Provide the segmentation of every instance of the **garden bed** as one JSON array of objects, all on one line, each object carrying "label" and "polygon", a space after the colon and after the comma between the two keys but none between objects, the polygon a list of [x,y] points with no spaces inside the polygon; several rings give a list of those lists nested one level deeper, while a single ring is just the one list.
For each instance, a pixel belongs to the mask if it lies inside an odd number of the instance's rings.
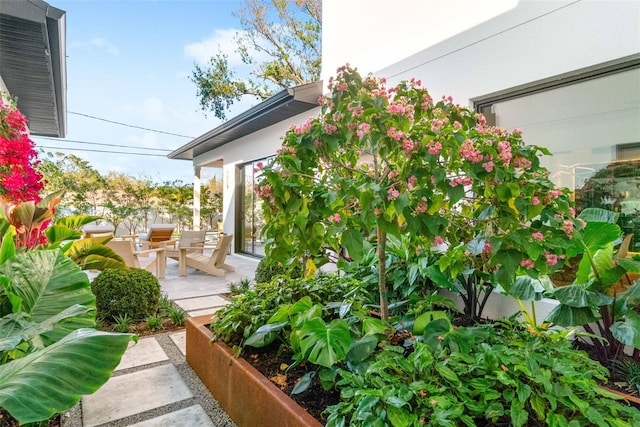
[{"label": "garden bed", "polygon": [[[319,427],[323,425],[245,360],[236,356],[232,349],[220,342],[212,342],[213,334],[209,328],[210,316],[206,315],[187,319],[186,358],[191,367],[228,415],[239,427],[259,425],[265,427],[288,427],[298,426]],[[270,415],[266,419],[265,414]]]}]

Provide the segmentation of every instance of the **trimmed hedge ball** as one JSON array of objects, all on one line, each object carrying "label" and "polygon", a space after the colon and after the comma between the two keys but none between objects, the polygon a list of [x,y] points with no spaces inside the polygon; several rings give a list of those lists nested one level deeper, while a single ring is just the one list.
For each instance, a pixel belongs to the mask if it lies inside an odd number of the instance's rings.
[{"label": "trimmed hedge ball", "polygon": [[156,277],[147,270],[136,268],[128,269],[108,269],[101,272],[93,281],[91,285],[92,290],[96,297],[97,316],[101,319],[111,319],[115,316],[122,316],[126,315],[135,320],[142,319],[157,313],[161,294],[160,285]]}]

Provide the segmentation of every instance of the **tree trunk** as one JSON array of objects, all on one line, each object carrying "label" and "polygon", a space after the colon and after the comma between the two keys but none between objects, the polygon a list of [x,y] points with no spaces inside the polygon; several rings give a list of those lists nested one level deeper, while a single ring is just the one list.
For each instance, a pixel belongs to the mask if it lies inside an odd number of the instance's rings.
[{"label": "tree trunk", "polygon": [[380,305],[381,320],[388,320],[389,318],[388,299],[386,283],[386,232],[383,231],[378,224],[377,229],[377,234],[378,246],[377,250],[378,258],[379,283]]}]

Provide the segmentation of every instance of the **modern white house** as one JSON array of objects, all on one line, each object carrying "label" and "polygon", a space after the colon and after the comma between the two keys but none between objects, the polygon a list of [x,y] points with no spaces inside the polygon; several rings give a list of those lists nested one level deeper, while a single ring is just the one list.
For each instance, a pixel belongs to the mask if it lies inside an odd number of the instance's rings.
[{"label": "modern white house", "polygon": [[66,44],[66,13],[41,0],[0,0],[0,92],[9,94],[17,101],[19,109],[29,121],[29,131],[34,135],[57,137],[66,137],[67,99]]},{"label": "modern white house", "polygon": [[[339,66],[349,63],[363,74],[369,72],[388,78],[390,84],[414,77],[421,80],[433,97],[452,96],[456,103],[471,106],[485,115],[490,123],[509,129],[521,128],[525,142],[548,148],[554,155],[544,161],[556,183],[574,189],[578,205],[610,207],[623,215],[625,232],[638,232],[640,243],[640,1],[560,1],[506,0],[483,2],[465,0],[441,1],[395,0],[392,5],[383,0],[324,0],[323,5],[323,80],[327,81]],[[168,157],[193,160],[196,180],[202,167],[224,168],[224,232],[236,234],[235,251],[260,255],[260,243],[257,239],[260,213],[252,195],[254,164],[275,153],[282,136],[292,123],[300,123],[319,110],[312,103],[323,90],[318,84],[292,90],[306,92],[307,109],[277,118],[274,110],[263,123],[248,113],[269,107],[280,94],[171,153]]]}]

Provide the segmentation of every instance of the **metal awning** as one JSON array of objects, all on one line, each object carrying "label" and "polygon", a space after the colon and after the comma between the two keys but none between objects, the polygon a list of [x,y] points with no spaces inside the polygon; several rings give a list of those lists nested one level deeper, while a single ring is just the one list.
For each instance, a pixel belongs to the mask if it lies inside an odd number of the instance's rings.
[{"label": "metal awning", "polygon": [[274,95],[216,128],[200,136],[169,154],[167,158],[176,159],[192,160],[197,156],[222,146],[240,138],[280,122],[318,106],[318,99],[322,93],[322,82],[320,81],[284,90]]},{"label": "metal awning", "polygon": [[66,17],[65,12],[53,7],[41,0],[0,0],[0,76],[10,93],[18,101],[18,107],[28,120],[30,132],[34,135],[61,137],[66,136]]}]

